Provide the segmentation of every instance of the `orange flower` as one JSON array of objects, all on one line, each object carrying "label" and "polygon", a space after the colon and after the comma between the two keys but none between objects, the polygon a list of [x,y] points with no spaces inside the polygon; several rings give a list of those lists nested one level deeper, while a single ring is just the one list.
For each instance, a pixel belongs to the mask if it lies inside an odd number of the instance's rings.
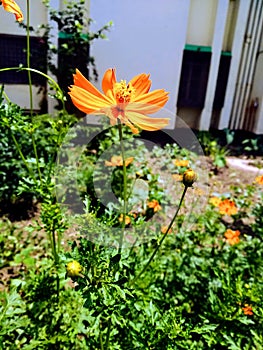
[{"label": "orange flower", "polygon": [[[121,156],[112,156],[111,159],[111,161],[105,161],[105,165],[108,166],[123,166],[123,161]],[[127,166],[133,161],[134,157],[130,157],[126,159],[125,160],[125,165]]]},{"label": "orange flower", "polygon": [[251,306],[247,304],[245,304],[245,305],[242,309],[244,314],[247,315],[253,315],[253,310]]},{"label": "orange flower", "polygon": [[[161,227],[161,231],[164,235],[165,234],[168,228],[168,226],[163,226]],[[172,233],[172,228],[170,228],[168,232],[169,234]]]},{"label": "orange flower", "polygon": [[213,196],[215,197],[211,197],[209,201],[213,206],[218,207],[219,205],[222,201],[219,197]]},{"label": "orange flower", "polygon": [[195,188],[194,190],[194,194],[196,194],[198,196],[202,196],[206,193],[205,192],[203,189],[199,188]]},{"label": "orange flower", "polygon": [[[125,218],[125,225],[129,225],[131,222],[131,218],[130,217],[126,215]],[[119,218],[119,222],[121,222],[122,224],[123,220],[123,214],[121,214]]]},{"label": "orange flower", "polygon": [[178,167],[188,167],[189,163],[189,160],[179,160],[177,159],[173,161],[174,165]]},{"label": "orange flower", "polygon": [[234,231],[230,229],[226,229],[228,230],[224,233],[224,236],[229,244],[232,245],[234,245],[240,242],[239,235],[240,237],[240,231],[238,230]]},{"label": "orange flower", "polygon": [[105,73],[102,82],[102,86],[103,94],[94,86],[77,70],[74,76],[74,85],[70,86],[70,90],[69,94],[75,106],[85,113],[97,115],[105,115],[109,117],[111,125],[116,125],[117,120],[130,127],[133,133],[138,133],[138,127],[143,130],[154,131],[164,127],[169,123],[169,118],[151,118],[146,115],[159,111],[164,106],[168,99],[168,94],[165,90],[161,89],[150,92],[151,82],[148,75],[144,74],[136,75],[127,85],[126,80],[116,81],[115,69],[108,69]]},{"label": "orange flower", "polygon": [[16,3],[15,1],[11,0],[0,0],[0,5],[1,3],[6,11],[14,14],[16,18],[16,20],[20,22],[23,21],[23,14],[20,8]]},{"label": "orange flower", "polygon": [[178,182],[183,180],[183,175],[177,174],[172,174],[173,179],[176,181],[178,181]]},{"label": "orange flower", "polygon": [[153,199],[153,200],[147,203],[148,207],[153,209],[154,211],[155,212],[156,212],[162,209],[161,205],[159,203],[156,199]]},{"label": "orange flower", "polygon": [[225,199],[218,204],[220,214],[225,215],[229,215],[229,216],[237,214],[238,209],[237,208],[233,200]]},{"label": "orange flower", "polygon": [[263,175],[259,176],[258,175],[255,179],[255,182],[261,185],[263,185]]}]

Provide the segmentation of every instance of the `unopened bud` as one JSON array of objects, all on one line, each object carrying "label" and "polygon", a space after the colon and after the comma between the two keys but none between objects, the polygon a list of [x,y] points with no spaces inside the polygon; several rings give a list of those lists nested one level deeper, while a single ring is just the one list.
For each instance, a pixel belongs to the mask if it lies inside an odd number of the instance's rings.
[{"label": "unopened bud", "polygon": [[78,261],[74,260],[70,262],[69,262],[66,267],[67,273],[68,276],[71,277],[75,277],[79,276],[81,271],[82,271],[82,267]]},{"label": "unopened bud", "polygon": [[189,169],[185,171],[183,175],[183,184],[187,187],[191,187],[193,184],[197,179],[197,174],[191,169]]}]

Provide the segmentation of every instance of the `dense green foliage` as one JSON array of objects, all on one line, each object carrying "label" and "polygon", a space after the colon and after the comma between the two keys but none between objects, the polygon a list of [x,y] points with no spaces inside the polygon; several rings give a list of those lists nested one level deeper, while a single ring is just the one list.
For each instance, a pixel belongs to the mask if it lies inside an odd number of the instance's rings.
[{"label": "dense green foliage", "polygon": [[[81,153],[77,168],[77,180],[85,212],[69,215],[56,201],[53,190],[55,170],[60,168],[54,161],[57,149],[71,124],[70,118],[31,117],[23,115],[16,105],[2,105],[2,142],[6,143],[2,150],[6,175],[12,169],[16,183],[7,177],[2,189],[2,199],[17,197],[18,191],[30,191],[38,197],[41,204],[40,214],[24,227],[22,222],[11,223],[6,219],[1,219],[1,271],[3,278],[0,343],[3,349],[153,349],[260,349],[263,343],[262,324],[263,308],[261,295],[263,291],[262,198],[260,182],[232,188],[230,196],[236,203],[238,210],[235,215],[225,216],[209,202],[205,190],[199,196],[202,206],[201,215],[192,199],[197,196],[196,188],[189,188],[181,211],[173,227],[151,263],[143,274],[138,276],[163,236],[162,227],[175,209],[183,189],[181,182],[171,181],[170,174],[181,175],[187,167],[197,168],[198,156],[175,145],[146,149],[141,141],[128,132],[125,142],[127,155],[135,158],[127,167],[128,188],[139,178],[144,183],[141,207],[134,211],[126,228],[134,227],[136,232],[147,233],[143,240],[119,250],[118,243],[109,245],[113,227],[121,229],[119,210],[103,207],[98,199],[98,192],[90,190],[95,176],[103,179],[107,167],[111,181],[111,189],[117,198],[122,202],[123,189],[122,185],[123,167],[117,166],[105,167],[105,160],[110,160],[107,151],[113,147],[112,155],[118,154],[118,134],[116,128],[109,128],[89,142]],[[231,245],[224,235],[227,229],[242,231],[238,242]],[[67,274],[67,263],[77,261],[81,266],[81,272],[70,278]],[[146,204],[155,199],[163,207],[155,212]],[[71,147],[61,151],[64,157],[74,156],[74,142]],[[248,229],[242,230],[240,223],[245,218],[252,219]],[[17,139],[25,161],[21,161],[19,152],[15,145]],[[188,161],[189,165],[176,166],[176,160]],[[32,129],[37,149],[35,154],[32,144]],[[85,127],[85,136],[96,130]],[[139,192],[129,191],[135,196]],[[84,128],[79,124],[77,130]]]}]

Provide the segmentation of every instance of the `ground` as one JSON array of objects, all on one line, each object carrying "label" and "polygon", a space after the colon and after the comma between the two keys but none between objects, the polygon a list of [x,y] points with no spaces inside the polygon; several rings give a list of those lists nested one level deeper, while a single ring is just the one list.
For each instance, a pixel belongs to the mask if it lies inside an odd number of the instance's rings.
[{"label": "ground", "polygon": [[[208,196],[214,193],[218,193],[220,195],[231,192],[231,186],[238,186],[242,190],[247,185],[252,184],[256,176],[263,174],[262,158],[249,159],[242,157],[227,157],[227,166],[215,170],[212,163],[208,157],[203,156],[198,158],[197,169],[201,169],[204,176],[199,179],[198,187],[204,185],[208,189],[206,198],[204,198],[204,203],[208,201]],[[44,255],[42,250],[38,248],[46,244],[45,239],[41,233],[42,232],[35,232],[28,237],[28,233],[21,233],[25,227],[29,228],[33,221],[38,220],[39,213],[36,206],[35,211],[29,210],[29,216],[25,219],[13,222],[15,228],[12,232],[18,237],[12,238],[11,236],[4,238],[1,244],[7,244],[7,246],[2,247],[5,253],[4,260],[7,260],[7,264],[1,264],[0,273],[0,278],[1,282],[0,286],[0,290],[6,288],[11,278],[17,278],[24,268],[23,263],[18,261],[16,266],[12,261],[10,265],[8,262],[13,260],[13,256],[24,250],[24,254],[27,254],[26,245],[29,238],[34,247],[33,257],[34,256]],[[3,237],[7,235],[3,233],[6,229],[5,225],[2,230]],[[189,195],[188,201],[191,201],[191,195]],[[11,218],[15,217],[12,212],[11,211]],[[192,192],[192,196],[194,197],[196,193]],[[23,262],[23,256],[20,256],[20,257]],[[29,254],[33,254],[31,250]],[[174,207],[171,211],[174,212]]]}]

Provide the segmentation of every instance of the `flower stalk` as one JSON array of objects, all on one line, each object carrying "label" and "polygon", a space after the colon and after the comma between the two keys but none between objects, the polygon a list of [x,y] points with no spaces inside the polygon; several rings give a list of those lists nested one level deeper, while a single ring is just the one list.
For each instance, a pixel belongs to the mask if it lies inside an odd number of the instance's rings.
[{"label": "flower stalk", "polygon": [[131,282],[133,284],[142,276],[150,265],[160,248],[162,244],[170,230],[178,214],[181,207],[186,193],[189,186],[186,186],[185,184],[179,204],[173,218],[167,228],[160,241],[157,245],[155,249],[150,257],[148,261],[144,267],[141,271]]},{"label": "flower stalk", "polygon": [[120,253],[122,248],[125,228],[127,207],[127,171],[125,157],[125,152],[124,147],[123,136],[122,125],[120,121],[118,119],[118,127],[120,142],[121,152],[123,171],[123,200],[122,219],[122,228],[119,243],[118,253]]}]

